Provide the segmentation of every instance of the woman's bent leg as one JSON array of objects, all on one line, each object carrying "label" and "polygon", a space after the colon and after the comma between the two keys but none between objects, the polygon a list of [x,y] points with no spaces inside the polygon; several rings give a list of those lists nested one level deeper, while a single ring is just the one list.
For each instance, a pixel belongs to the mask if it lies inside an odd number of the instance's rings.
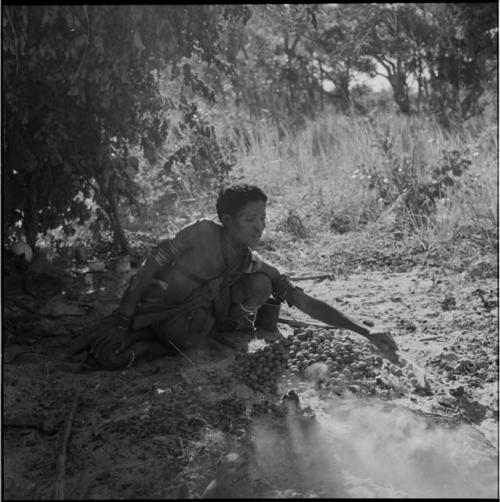
[{"label": "woman's bent leg", "polygon": [[213,327],[215,320],[208,308],[203,307],[187,313],[173,320],[168,320],[159,323],[152,328],[157,340],[167,347],[174,345],[181,349],[187,349],[202,344]]}]

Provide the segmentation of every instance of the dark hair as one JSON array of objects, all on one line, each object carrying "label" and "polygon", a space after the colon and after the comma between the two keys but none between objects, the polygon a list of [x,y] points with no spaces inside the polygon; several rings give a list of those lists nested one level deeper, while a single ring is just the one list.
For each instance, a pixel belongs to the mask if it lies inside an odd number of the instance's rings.
[{"label": "dark hair", "polygon": [[217,213],[221,220],[224,213],[233,216],[249,202],[260,201],[267,202],[267,197],[261,189],[254,185],[242,184],[227,187],[220,190],[216,205]]}]

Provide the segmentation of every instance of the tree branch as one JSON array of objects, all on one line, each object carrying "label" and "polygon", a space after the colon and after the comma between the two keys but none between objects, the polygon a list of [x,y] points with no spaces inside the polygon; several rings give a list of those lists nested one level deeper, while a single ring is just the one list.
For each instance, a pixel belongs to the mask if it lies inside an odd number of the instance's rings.
[{"label": "tree branch", "polygon": [[69,86],[69,88],[71,88],[75,81],[79,73],[87,54],[90,43],[90,24],[86,7],[85,5],[82,5],[87,21],[87,43],[84,52],[83,56],[77,69],[77,70],[74,75]]},{"label": "tree branch", "polygon": [[8,10],[7,6],[5,6],[5,10],[8,20],[10,26],[14,36],[16,49],[16,79],[18,75],[19,63],[19,51],[17,34],[13,24],[13,22]]},{"label": "tree branch", "polygon": [[64,432],[62,444],[57,463],[57,476],[55,494],[55,498],[58,500],[65,500],[64,491],[64,479],[66,463],[67,449],[71,432],[73,418],[75,413],[80,393],[78,391],[73,400],[73,404],[67,419]]}]

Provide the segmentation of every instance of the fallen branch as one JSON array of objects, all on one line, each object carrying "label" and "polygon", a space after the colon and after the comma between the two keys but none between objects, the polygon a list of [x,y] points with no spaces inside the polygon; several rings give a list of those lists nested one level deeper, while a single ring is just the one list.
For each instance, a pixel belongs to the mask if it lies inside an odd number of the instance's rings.
[{"label": "fallen branch", "polygon": [[191,365],[195,366],[195,365],[191,359],[185,354],[171,341],[169,341],[169,342],[187,361],[191,363]]},{"label": "fallen branch", "polygon": [[324,279],[327,278],[332,281],[334,277],[333,274],[326,273],[322,273],[320,274],[316,274],[300,276],[291,276],[290,279],[291,281],[310,280]]},{"label": "fallen branch", "polygon": [[425,338],[418,340],[421,342],[430,341],[442,338],[442,335],[436,335],[438,336],[434,336]]},{"label": "fallen branch", "polygon": [[57,473],[55,493],[55,500],[65,500],[64,491],[64,479],[68,444],[71,433],[72,423],[80,393],[78,391],[74,398],[71,410],[66,421],[62,444],[61,447],[57,462]]}]

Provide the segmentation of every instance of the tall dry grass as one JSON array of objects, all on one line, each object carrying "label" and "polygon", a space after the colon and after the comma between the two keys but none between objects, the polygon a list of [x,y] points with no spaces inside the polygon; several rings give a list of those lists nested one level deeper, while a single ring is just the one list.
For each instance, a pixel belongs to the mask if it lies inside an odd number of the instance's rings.
[{"label": "tall dry grass", "polygon": [[[429,183],[432,168],[442,164],[443,152],[458,151],[460,159],[471,160],[470,166],[447,191],[430,218],[420,219],[413,208],[405,208],[403,216],[416,233],[424,248],[430,248],[452,242],[464,229],[470,232],[474,229],[493,239],[498,223],[498,144],[496,123],[486,124],[481,120],[473,121],[452,132],[444,130],[431,120],[420,117],[408,117],[397,115],[381,115],[369,118],[353,117],[329,113],[314,121],[309,121],[304,129],[295,134],[283,127],[280,135],[276,126],[263,121],[246,128],[246,133],[232,136],[238,147],[238,163],[234,171],[235,177],[261,186],[270,196],[275,208],[281,212],[293,210],[307,221],[312,232],[335,227],[335,220],[342,219],[349,230],[359,230],[365,223],[376,221],[387,209],[387,204],[382,203],[379,191],[368,187],[366,172],[370,172],[381,183],[386,182],[387,192],[394,201],[401,189],[391,181],[391,170],[404,169],[413,171],[412,185]],[[231,134],[231,126],[227,123],[226,134]]]}]

